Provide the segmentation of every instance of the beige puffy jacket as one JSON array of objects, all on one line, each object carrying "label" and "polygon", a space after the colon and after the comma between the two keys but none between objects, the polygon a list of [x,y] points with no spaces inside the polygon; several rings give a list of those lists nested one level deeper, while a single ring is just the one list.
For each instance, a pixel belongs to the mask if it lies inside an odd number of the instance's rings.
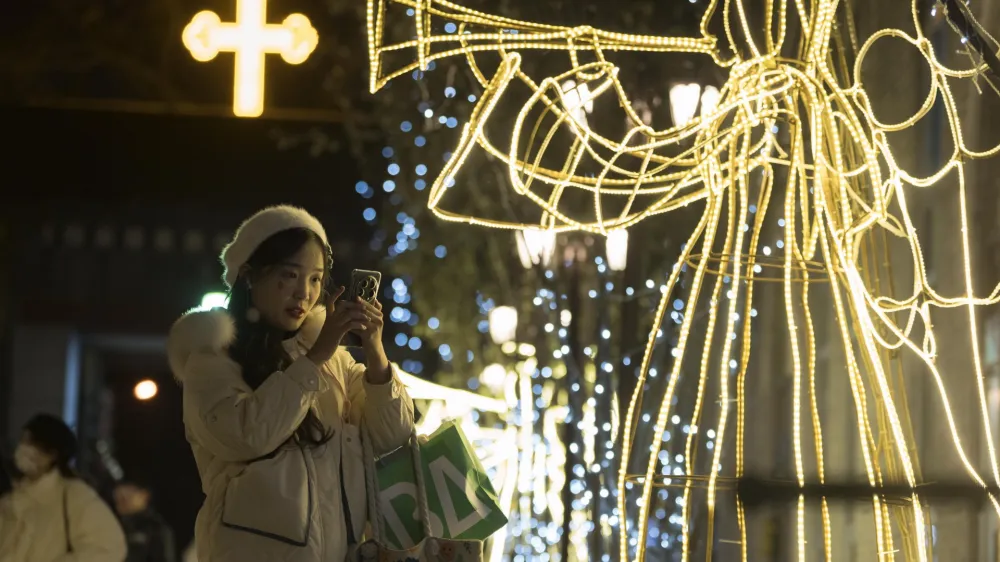
[{"label": "beige puffy jacket", "polygon": [[[195,536],[199,562],[344,562],[349,542],[342,490],[346,490],[353,540],[359,540],[367,522],[364,467],[358,427],[364,415],[377,452],[388,452],[405,444],[413,428],[412,402],[396,376],[385,385],[371,385],[364,379],[365,367],[341,349],[321,369],[304,356],[325,320],[325,310],[319,307],[308,317],[298,335],[284,344],[294,361],[285,371],[274,373],[254,391],[244,382],[239,365],[230,359],[226,350],[236,336],[233,320],[225,310],[189,313],[175,323],[168,342],[168,354],[174,374],[183,385],[183,420],[200,474],[206,499],[196,519]],[[334,437],[319,448],[299,448],[290,438],[311,407]]]},{"label": "beige puffy jacket", "polygon": [[81,480],[73,478],[66,479],[55,469],[37,480],[17,485],[13,492],[0,499],[0,562],[123,562],[126,555],[126,542],[122,529],[110,508],[91,487]]}]

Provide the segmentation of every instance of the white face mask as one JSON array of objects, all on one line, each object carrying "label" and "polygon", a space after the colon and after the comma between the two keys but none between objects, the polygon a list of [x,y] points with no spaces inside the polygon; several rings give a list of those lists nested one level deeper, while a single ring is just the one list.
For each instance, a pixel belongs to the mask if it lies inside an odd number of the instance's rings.
[{"label": "white face mask", "polygon": [[25,475],[29,477],[36,476],[43,470],[43,454],[36,447],[22,443],[16,447],[14,454],[15,467]]}]

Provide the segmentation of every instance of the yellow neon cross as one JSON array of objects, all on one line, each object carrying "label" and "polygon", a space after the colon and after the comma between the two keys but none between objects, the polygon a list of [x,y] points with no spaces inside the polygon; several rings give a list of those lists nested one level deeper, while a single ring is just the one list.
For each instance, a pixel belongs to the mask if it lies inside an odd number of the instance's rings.
[{"label": "yellow neon cross", "polygon": [[211,11],[204,11],[197,13],[183,31],[182,39],[185,46],[196,60],[203,62],[210,61],[220,52],[231,52],[235,53],[234,101],[233,110],[235,115],[243,117],[258,117],[263,111],[265,53],[279,54],[288,64],[300,64],[306,60],[318,43],[318,33],[311,25],[307,17],[297,13],[289,15],[281,24],[268,24],[266,20],[266,0],[237,0],[236,22],[223,24],[217,14]]}]

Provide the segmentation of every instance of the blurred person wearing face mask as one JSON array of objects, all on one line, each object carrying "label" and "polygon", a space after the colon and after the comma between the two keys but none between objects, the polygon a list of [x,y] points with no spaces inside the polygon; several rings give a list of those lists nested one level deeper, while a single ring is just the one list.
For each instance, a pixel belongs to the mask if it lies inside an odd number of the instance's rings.
[{"label": "blurred person wearing face mask", "polygon": [[77,477],[70,464],[77,451],[77,440],[71,429],[58,417],[42,414],[34,417],[24,426],[21,438],[14,453],[15,474],[12,492],[0,499],[0,562],[124,562],[126,553],[126,543],[121,528],[110,509],[92,488]]},{"label": "blurred person wearing face mask", "polygon": [[169,526],[151,505],[151,493],[148,487],[136,481],[127,481],[118,484],[114,491],[115,508],[119,515],[124,529],[128,546],[127,562],[176,562],[175,546],[172,531]]}]

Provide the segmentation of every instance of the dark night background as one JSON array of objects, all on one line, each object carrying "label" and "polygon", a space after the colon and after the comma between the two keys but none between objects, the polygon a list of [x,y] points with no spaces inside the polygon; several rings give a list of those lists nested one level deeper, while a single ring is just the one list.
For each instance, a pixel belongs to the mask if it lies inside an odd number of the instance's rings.
[{"label": "dark night background", "polygon": [[[273,122],[199,117],[186,118],[6,107],[0,113],[8,140],[2,157],[13,227],[9,233],[21,250],[12,285],[16,315],[30,323],[73,324],[86,333],[158,337],[181,311],[198,304],[203,293],[222,289],[216,237],[231,231],[246,214],[264,205],[289,202],[311,207],[335,234],[341,254],[355,246],[365,247],[368,230],[360,215],[361,200],[351,190],[358,171],[349,158],[314,158],[302,150],[279,151],[271,134]],[[104,349],[100,354],[114,399],[113,436],[117,458],[128,476],[139,477],[152,483],[163,514],[175,528],[180,549],[189,542],[200,501],[198,478],[180,420],[180,388],[173,382],[162,352],[128,349]],[[111,248],[95,248],[94,229],[104,225],[126,227],[143,224],[147,232],[161,228],[177,233],[173,249],[154,252],[122,249],[120,235]],[[134,384],[145,377],[157,381],[161,392],[154,401],[138,402],[132,395]],[[180,234],[189,228],[204,233],[202,252],[184,251]],[[80,247],[61,240],[67,227],[80,228],[86,233]],[[355,260],[339,259],[338,270],[341,275]]]},{"label": "dark night background", "polygon": [[[155,503],[175,532],[179,552],[189,544],[203,495],[181,419],[181,388],[171,377],[164,352],[166,331],[182,312],[199,304],[203,294],[223,290],[218,254],[242,219],[263,206],[289,202],[307,208],[325,224],[335,253],[335,281],[345,282],[352,268],[381,269],[412,284],[415,304],[400,304],[422,314],[421,325],[387,324],[385,338],[391,360],[419,356],[428,378],[457,387],[477,385],[483,362],[505,361],[481,327],[486,318],[482,302],[495,300],[533,310],[532,298],[546,282],[520,266],[508,232],[431,225],[425,191],[413,189],[415,182],[431,181],[462,128],[445,129],[423,111],[465,122],[480,91],[464,70],[455,81],[447,64],[412,80],[405,75],[374,96],[369,93],[364,0],[271,0],[267,21],[278,22],[291,12],[304,12],[320,34],[319,46],[304,64],[293,66],[270,54],[265,61],[265,115],[251,120],[232,117],[233,54],[222,53],[209,63],[197,63],[181,44],[181,31],[196,11],[213,10],[224,22],[234,19],[236,0],[36,0],[0,5],[0,181],[5,196],[0,204],[0,380],[0,456],[9,456],[9,439],[16,434],[10,401],[17,334],[62,329],[80,335],[82,357],[79,432],[84,438],[81,469],[105,494],[110,490],[109,466],[98,458],[97,443],[109,443],[126,476],[150,483]],[[673,219],[635,227],[620,288],[639,287],[636,298],[583,302],[573,315],[574,353],[583,365],[582,347],[597,339],[598,311],[615,309],[618,326],[607,354],[619,373],[634,372],[659,294],[651,280],[663,278],[690,229],[691,216],[673,214]],[[695,29],[707,0],[624,0],[620,1],[472,0],[463,3],[508,16],[564,24],[589,24],[616,31],[678,35]],[[691,81],[721,87],[728,73],[701,58],[647,53],[621,57],[621,79],[635,99],[656,110],[657,124],[667,125],[669,85]],[[879,67],[883,104],[902,105],[924,86],[912,52],[906,62]],[[989,183],[976,205],[983,258],[991,280],[998,269],[994,190]],[[390,264],[386,257],[407,212],[421,222],[421,248]],[[913,135],[901,157],[936,162],[943,112],[937,111],[937,133]],[[600,246],[586,253],[586,268],[562,264],[561,291],[570,283],[579,298],[596,278],[593,259]],[[859,25],[873,26],[877,15],[907,1],[856,1]],[[783,432],[792,409],[770,409],[753,424]],[[525,64],[567,71],[564,53],[525,55]],[[775,437],[774,464],[791,473],[791,440]],[[132,395],[136,382],[155,379],[160,393],[153,400],[139,401]],[[475,187],[509,187],[486,172],[498,164],[485,157]],[[422,349],[389,344],[397,330],[422,339]],[[619,376],[617,396],[632,396],[636,378]],[[928,199],[922,230],[930,230],[935,200]],[[354,191],[359,180],[371,182],[371,200]],[[427,319],[441,316],[442,332],[430,335]],[[448,262],[435,259],[436,244],[448,244]],[[444,342],[455,348],[454,361],[437,352]],[[390,177],[401,186],[390,196],[382,181]],[[427,148],[415,150],[414,136],[427,134]],[[361,218],[365,208],[378,209],[378,221]],[[441,292],[439,279],[446,276],[457,289]],[[590,117],[623,126],[619,115]],[[416,179],[414,163],[431,164]],[[446,100],[445,81],[459,90]],[[774,385],[786,396],[789,391],[783,378]],[[385,167],[400,163],[404,169],[398,176]],[[777,381],[783,372],[780,366],[768,371]],[[572,505],[571,485],[561,495]],[[430,302],[455,305],[428,310]],[[745,3],[759,11],[764,1]],[[908,8],[892,16],[909,18]]]},{"label": "dark night background", "polygon": [[[364,206],[379,208],[381,198],[365,202],[352,188],[365,175],[365,158],[377,159],[385,142],[368,88],[363,1],[270,2],[268,20],[275,23],[292,11],[304,11],[320,34],[320,45],[305,63],[294,67],[269,54],[265,64],[265,115],[257,120],[231,117],[233,55],[225,52],[209,63],[195,62],[181,44],[181,31],[195,12],[208,8],[228,22],[236,15],[234,0],[159,0],[155,2],[43,0],[6,4],[0,10],[0,119],[5,139],[0,157],[7,200],[1,214],[0,250],[13,266],[0,280],[10,306],[0,312],[5,332],[21,326],[68,326],[84,337],[84,390],[80,433],[111,442],[126,477],[139,477],[152,485],[158,506],[176,532],[179,550],[189,543],[201,497],[198,478],[180,421],[180,388],[173,382],[163,353],[163,338],[172,321],[183,311],[198,304],[203,293],[223,290],[217,255],[241,219],[266,204],[291,203],[306,207],[326,224],[337,259],[335,275],[343,280],[353,267],[378,268],[381,254],[368,248],[373,229],[361,217]],[[649,8],[646,15],[617,23],[624,30],[654,24],[658,32],[675,32],[696,22],[690,4],[631,2]],[[555,1],[544,5],[568,23],[607,24],[617,7],[593,5],[566,11],[567,4]],[[131,395],[136,381],[154,379],[161,391],[153,401],[139,402]],[[644,88],[659,88],[658,75],[640,67],[635,70]],[[394,84],[380,95],[404,101],[411,93]],[[0,410],[0,435],[12,435],[8,413]],[[10,377],[0,376],[0,394],[9,390]]]}]

